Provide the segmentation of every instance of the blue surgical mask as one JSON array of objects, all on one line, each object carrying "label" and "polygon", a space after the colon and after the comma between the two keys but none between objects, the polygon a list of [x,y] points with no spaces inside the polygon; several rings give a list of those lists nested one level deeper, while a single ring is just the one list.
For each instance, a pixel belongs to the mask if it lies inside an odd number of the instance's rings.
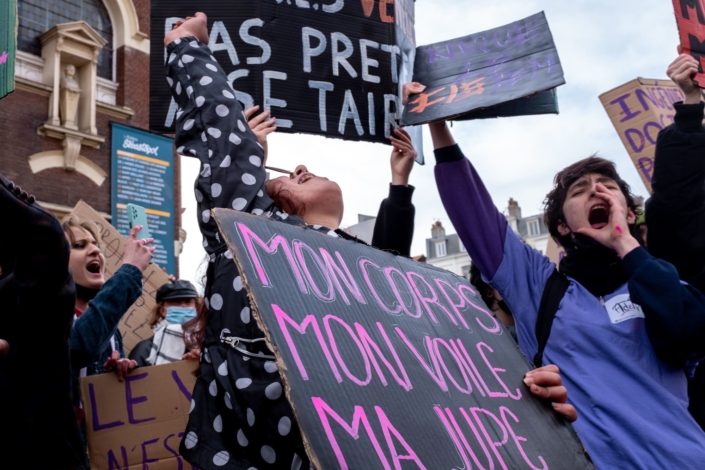
[{"label": "blue surgical mask", "polygon": [[166,307],[166,321],[173,324],[183,324],[191,320],[197,316],[195,307],[169,306],[171,307]]}]

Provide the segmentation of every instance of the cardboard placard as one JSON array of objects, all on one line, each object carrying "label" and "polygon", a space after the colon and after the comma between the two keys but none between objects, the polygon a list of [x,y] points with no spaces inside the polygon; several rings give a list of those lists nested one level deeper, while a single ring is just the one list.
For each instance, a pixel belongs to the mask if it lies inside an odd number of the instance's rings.
[{"label": "cardboard placard", "polygon": [[489,312],[467,281],[449,272],[316,231],[226,209],[216,209],[212,212],[235,259],[249,294],[254,315],[277,359],[277,365],[306,443],[306,449],[315,468],[389,469],[407,467],[435,469],[464,468],[592,468],[572,427],[558,417],[549,404],[532,397],[521,380],[530,367],[509,334]]},{"label": "cardboard placard", "polygon": [[705,62],[705,0],[673,0],[674,9],[680,37],[680,43],[683,49],[683,53],[692,55],[699,62],[699,71],[694,79],[701,88],[705,88],[705,76],[704,72]]},{"label": "cardboard placard", "polygon": [[211,50],[229,78],[238,98],[246,108],[257,104],[277,118],[277,131],[321,135],[349,140],[387,143],[394,120],[400,117],[399,78],[405,66],[403,62],[413,60],[401,49],[413,41],[413,0],[325,0],[321,1],[241,0],[230,2],[219,0],[151,0],[151,31],[150,130],[172,133],[176,107],[164,76],[165,51],[162,38],[178,20],[194,13],[196,9],[207,14]]},{"label": "cardboard placard", "polygon": [[197,361],[180,361],[175,363],[135,369],[123,382],[119,382],[115,373],[109,373],[81,378],[80,382],[83,406],[86,413],[86,430],[91,468],[96,470],[125,469],[176,470],[188,467],[178,452],[179,445],[186,427],[192,398],[191,393],[197,377],[192,374],[198,367]]},{"label": "cardboard placard", "polygon": [[554,88],[565,83],[561,65],[545,15],[541,12],[519,21],[501,27],[455,39],[417,48],[414,70],[414,80],[427,86],[423,93],[411,98],[404,110],[402,121],[403,125],[415,125],[453,118],[475,110],[490,107],[522,98]]},{"label": "cardboard placard", "polygon": [[[143,273],[143,293],[133,305],[125,313],[120,321],[119,328],[122,334],[123,346],[126,357],[137,343],[153,336],[153,330],[148,326],[149,313],[156,304],[156,293],[157,289],[168,282],[168,276],[156,265],[150,264]],[[82,200],[77,203],[71,214],[83,220],[90,220],[96,224],[104,246],[103,251],[105,258],[105,273],[106,281],[122,264],[122,259],[126,243],[126,240],[109,222]]]},{"label": "cardboard placard", "polygon": [[5,0],[0,3],[0,99],[13,91],[15,86],[15,59],[17,47],[17,0]]},{"label": "cardboard placard", "polygon": [[654,166],[655,145],[659,131],[672,123],[675,111],[672,103],[684,100],[684,95],[672,81],[638,78],[599,96],[600,100],[630,156],[649,193],[651,192],[651,182]]}]

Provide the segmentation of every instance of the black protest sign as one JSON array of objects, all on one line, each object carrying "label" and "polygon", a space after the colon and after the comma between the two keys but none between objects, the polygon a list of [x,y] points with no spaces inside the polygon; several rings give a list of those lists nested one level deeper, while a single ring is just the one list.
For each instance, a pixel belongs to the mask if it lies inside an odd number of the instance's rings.
[{"label": "black protest sign", "polygon": [[490,107],[476,110],[454,117],[452,121],[464,121],[480,119],[549,114],[558,114],[559,110],[556,89],[552,89],[546,91],[505,103]]},{"label": "black protest sign", "polygon": [[[277,118],[278,132],[307,133],[352,140],[390,143],[387,139],[394,120],[400,117],[399,74],[408,55],[396,45],[398,33],[413,34],[413,2],[409,0],[295,0],[240,0],[233,2],[218,0],[151,0],[151,28],[150,129],[159,132],[172,132],[176,106],[172,100],[164,72],[165,51],[162,42],[163,35],[180,19],[193,14],[195,9],[207,14],[211,50],[226,73],[238,99],[247,107],[257,104]],[[394,25],[399,17],[400,26]]]},{"label": "black protest sign", "polygon": [[402,121],[403,125],[413,125],[453,118],[478,109],[486,108],[527,97],[539,92],[549,90],[565,83],[561,65],[545,15],[541,12],[519,21],[501,27],[455,39],[417,48],[414,66],[414,80],[427,86],[423,93],[411,98],[404,110]]},{"label": "black protest sign", "polygon": [[216,208],[214,215],[247,287],[255,317],[277,359],[277,364],[315,468],[396,469],[407,468],[436,469],[466,468],[545,469],[550,468],[593,469],[570,425],[560,419],[549,404],[532,397],[521,380],[530,367],[511,337],[486,308],[472,287],[463,279],[448,272],[320,232],[230,210]]}]

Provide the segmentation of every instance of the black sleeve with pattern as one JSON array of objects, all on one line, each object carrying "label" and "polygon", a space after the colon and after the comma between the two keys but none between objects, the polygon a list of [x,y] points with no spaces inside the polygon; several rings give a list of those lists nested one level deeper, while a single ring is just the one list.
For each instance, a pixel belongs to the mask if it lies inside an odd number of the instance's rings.
[{"label": "black sleeve with pattern", "polygon": [[168,57],[166,65],[167,79],[178,108],[176,115],[176,139],[177,153],[198,158],[202,164],[195,186],[195,193],[198,204],[198,217],[206,251],[212,254],[223,246],[210,210],[214,208],[231,208],[259,215],[272,207],[272,200],[268,197],[264,188],[266,173],[263,167],[263,150],[247,123],[241,104],[237,100],[226,75],[213,56],[207,46],[192,37],[178,39],[167,46]]}]

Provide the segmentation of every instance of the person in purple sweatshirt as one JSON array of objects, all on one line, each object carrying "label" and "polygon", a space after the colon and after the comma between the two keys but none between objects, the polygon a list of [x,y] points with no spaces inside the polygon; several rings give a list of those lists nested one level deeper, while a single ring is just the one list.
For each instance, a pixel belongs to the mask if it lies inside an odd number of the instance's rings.
[{"label": "person in purple sweatshirt", "polygon": [[[579,419],[573,424],[597,467],[627,469],[700,468],[705,460],[705,435],[688,412],[687,379],[683,369],[666,364],[657,358],[645,329],[645,312],[668,312],[672,315],[705,310],[705,298],[696,290],[681,283],[676,269],[667,262],[653,258],[629,231],[636,218],[636,206],[628,185],[618,176],[613,162],[590,156],[556,174],[554,187],[546,197],[545,220],[553,238],[567,249],[567,255],[561,262],[560,271],[566,274],[570,283],[556,314],[544,353],[544,363],[558,366],[571,403],[577,410]],[[535,328],[539,306],[546,282],[557,267],[544,256],[524,243],[508,226],[506,219],[494,206],[488,191],[471,163],[462,153],[444,122],[430,124],[437,163],[435,170],[436,181],[444,206],[464,245],[490,285],[496,289],[513,312],[520,346],[527,357],[534,357],[537,351]]]}]

